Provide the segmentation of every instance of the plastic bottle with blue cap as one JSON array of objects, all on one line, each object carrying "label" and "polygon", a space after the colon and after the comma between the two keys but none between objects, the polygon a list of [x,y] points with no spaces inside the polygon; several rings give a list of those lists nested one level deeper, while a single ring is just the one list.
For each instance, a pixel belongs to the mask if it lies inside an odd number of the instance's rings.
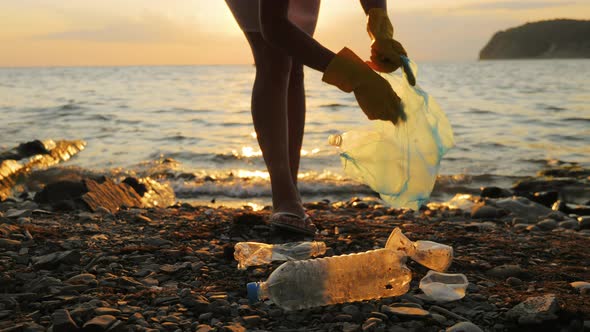
[{"label": "plastic bottle with blue cap", "polygon": [[274,271],[265,282],[254,282],[247,285],[248,298],[253,303],[261,300],[270,299],[277,305],[287,310],[295,310],[325,305],[396,296],[406,293],[409,289],[412,274],[405,264],[406,257],[403,252],[385,248],[359,253],[298,261],[290,261],[283,264]]}]

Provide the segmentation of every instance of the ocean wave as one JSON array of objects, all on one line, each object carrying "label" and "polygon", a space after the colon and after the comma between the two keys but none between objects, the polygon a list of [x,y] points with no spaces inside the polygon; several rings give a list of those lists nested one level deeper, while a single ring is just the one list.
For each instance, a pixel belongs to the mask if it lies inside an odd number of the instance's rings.
[{"label": "ocean wave", "polygon": [[57,107],[58,110],[78,110],[83,108],[82,106],[72,101]]},{"label": "ocean wave", "polygon": [[479,109],[475,108],[471,108],[469,111],[470,113],[475,114],[496,114],[496,113],[492,111]]},{"label": "ocean wave", "polygon": [[335,108],[344,107],[348,107],[348,105],[337,103],[330,103],[328,104],[323,104],[319,105],[319,108]]},{"label": "ocean wave", "polygon": [[571,117],[570,117],[566,118],[560,119],[561,121],[566,122],[590,122],[590,118]]}]

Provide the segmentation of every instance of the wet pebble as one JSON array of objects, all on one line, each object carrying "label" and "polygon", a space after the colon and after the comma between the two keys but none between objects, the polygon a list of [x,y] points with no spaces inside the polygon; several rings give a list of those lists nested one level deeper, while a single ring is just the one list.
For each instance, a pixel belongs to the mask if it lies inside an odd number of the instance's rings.
[{"label": "wet pebble", "polygon": [[497,266],[487,271],[486,274],[493,277],[505,279],[509,277],[517,277],[524,273],[525,271],[523,268],[518,265],[510,264],[506,265],[503,265]]},{"label": "wet pebble", "polygon": [[470,322],[460,322],[446,329],[446,332],[483,332],[483,330],[476,325]]},{"label": "wet pebble", "polygon": [[557,226],[557,221],[556,221],[553,219],[545,219],[537,223],[537,227],[541,229],[541,230],[548,231],[555,229]]},{"label": "wet pebble", "polygon": [[85,323],[83,327],[84,331],[93,332],[101,332],[106,331],[118,320],[114,316],[108,315],[104,315],[102,316],[98,316],[93,318]]},{"label": "wet pebble", "polygon": [[519,286],[523,285],[523,281],[521,279],[514,277],[508,277],[506,280],[507,283],[512,286]]},{"label": "wet pebble", "polygon": [[522,325],[529,325],[540,324],[544,322],[556,319],[557,317],[556,313],[558,308],[557,298],[552,294],[547,294],[549,295],[528,298],[511,309],[507,312],[507,316]]},{"label": "wet pebble", "polygon": [[590,229],[590,216],[580,216],[582,217],[578,217],[579,228],[583,230]]}]

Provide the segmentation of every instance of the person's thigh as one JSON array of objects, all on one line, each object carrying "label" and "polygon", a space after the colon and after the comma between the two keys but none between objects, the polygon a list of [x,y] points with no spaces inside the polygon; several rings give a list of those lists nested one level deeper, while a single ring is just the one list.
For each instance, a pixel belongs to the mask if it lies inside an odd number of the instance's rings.
[{"label": "person's thigh", "polygon": [[291,69],[291,57],[281,49],[275,46],[270,44],[265,40],[260,32],[244,32],[251,48],[258,74],[262,74],[276,76],[288,76]]},{"label": "person's thigh", "polygon": [[[289,7],[288,17],[290,21],[312,37],[315,30],[319,13],[320,4],[320,0],[290,0]],[[259,17],[259,0],[225,0],[238,24],[244,32],[261,32]]]}]

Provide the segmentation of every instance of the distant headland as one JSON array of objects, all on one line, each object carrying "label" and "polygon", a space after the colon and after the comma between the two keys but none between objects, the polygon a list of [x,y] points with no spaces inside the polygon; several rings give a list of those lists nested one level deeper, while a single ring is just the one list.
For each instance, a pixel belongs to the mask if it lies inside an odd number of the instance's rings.
[{"label": "distant headland", "polygon": [[479,60],[508,59],[543,58],[590,58],[590,21],[585,20],[557,19],[552,20],[527,23],[521,26],[502,31],[497,32],[480,52]]}]

